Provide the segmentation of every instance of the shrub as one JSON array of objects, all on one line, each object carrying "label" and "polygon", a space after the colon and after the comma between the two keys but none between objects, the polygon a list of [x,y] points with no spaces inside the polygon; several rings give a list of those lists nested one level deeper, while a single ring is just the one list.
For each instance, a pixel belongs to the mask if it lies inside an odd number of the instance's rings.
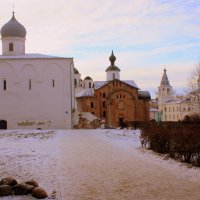
[{"label": "shrub", "polygon": [[156,152],[164,154],[169,154],[173,158],[178,159],[182,162],[190,163],[196,166],[200,166],[200,124],[193,121],[187,122],[166,122],[158,124],[154,122],[147,123],[146,125],[142,127],[141,140],[141,145],[146,148],[150,149]]}]

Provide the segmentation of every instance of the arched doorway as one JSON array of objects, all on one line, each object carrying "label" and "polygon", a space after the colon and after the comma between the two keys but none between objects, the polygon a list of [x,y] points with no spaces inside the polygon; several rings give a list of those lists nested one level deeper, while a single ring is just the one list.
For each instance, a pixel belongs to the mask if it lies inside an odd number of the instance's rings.
[{"label": "arched doorway", "polygon": [[0,129],[7,129],[7,121],[3,120],[0,120]]}]

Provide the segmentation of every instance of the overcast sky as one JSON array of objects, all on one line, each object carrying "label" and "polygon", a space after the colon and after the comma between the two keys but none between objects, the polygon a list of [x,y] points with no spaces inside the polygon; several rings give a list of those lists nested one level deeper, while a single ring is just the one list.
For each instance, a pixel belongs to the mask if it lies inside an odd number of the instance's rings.
[{"label": "overcast sky", "polygon": [[113,49],[117,59],[115,64],[121,69],[121,80],[134,80],[142,90],[150,90],[153,98],[160,83],[163,71],[166,67],[169,80],[175,91],[180,93],[186,87],[189,74],[200,60],[200,0],[97,0],[12,0],[0,0],[0,27],[11,19],[14,3],[15,16],[18,21],[24,25],[27,31],[26,44],[26,53],[40,53],[74,58],[75,66],[82,75],[83,80],[88,75],[95,80],[106,80],[106,75],[105,70],[110,64],[108,59]]}]

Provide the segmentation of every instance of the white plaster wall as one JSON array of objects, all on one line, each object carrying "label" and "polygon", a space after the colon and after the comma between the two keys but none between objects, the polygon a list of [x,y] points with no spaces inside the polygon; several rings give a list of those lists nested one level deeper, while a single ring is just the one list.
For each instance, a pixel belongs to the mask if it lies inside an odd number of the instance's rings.
[{"label": "white plaster wall", "polygon": [[[2,54],[5,55],[16,55],[25,54],[25,40],[24,38],[12,37],[8,37],[6,38],[2,38]],[[13,51],[9,51],[9,43],[13,43],[13,47],[14,47]]]},{"label": "white plaster wall", "polygon": [[[7,120],[8,129],[30,128],[33,129],[39,128],[46,129],[68,129],[72,128],[72,109],[74,105],[74,93],[72,85],[73,81],[72,79],[73,59],[9,59],[7,60],[0,60],[0,111],[0,120]],[[7,80],[7,90],[3,91],[3,80]],[[29,90],[29,85],[28,80],[31,79],[31,90]],[[55,80],[55,87],[52,86],[52,80]]]},{"label": "white plaster wall", "polygon": [[115,74],[115,79],[121,80],[120,79],[120,72],[118,71],[107,71],[107,81],[109,81],[113,80],[113,74]]},{"label": "white plaster wall", "polygon": [[[89,80],[85,79],[84,81],[83,79],[83,87],[86,88],[92,88],[93,86],[93,80]],[[91,87],[89,87],[89,84],[91,84]]]}]

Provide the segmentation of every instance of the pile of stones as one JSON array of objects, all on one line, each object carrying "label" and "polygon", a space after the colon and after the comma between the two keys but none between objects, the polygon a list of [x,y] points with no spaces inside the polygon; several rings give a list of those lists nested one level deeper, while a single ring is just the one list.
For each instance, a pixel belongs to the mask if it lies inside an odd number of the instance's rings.
[{"label": "pile of stones", "polygon": [[21,183],[17,183],[17,182],[15,179],[7,177],[8,178],[3,178],[0,182],[0,197],[2,196],[19,195],[31,195],[36,198],[39,199],[43,199],[47,197],[48,196],[45,190],[40,187],[39,186],[37,182],[33,180],[27,181]]}]

